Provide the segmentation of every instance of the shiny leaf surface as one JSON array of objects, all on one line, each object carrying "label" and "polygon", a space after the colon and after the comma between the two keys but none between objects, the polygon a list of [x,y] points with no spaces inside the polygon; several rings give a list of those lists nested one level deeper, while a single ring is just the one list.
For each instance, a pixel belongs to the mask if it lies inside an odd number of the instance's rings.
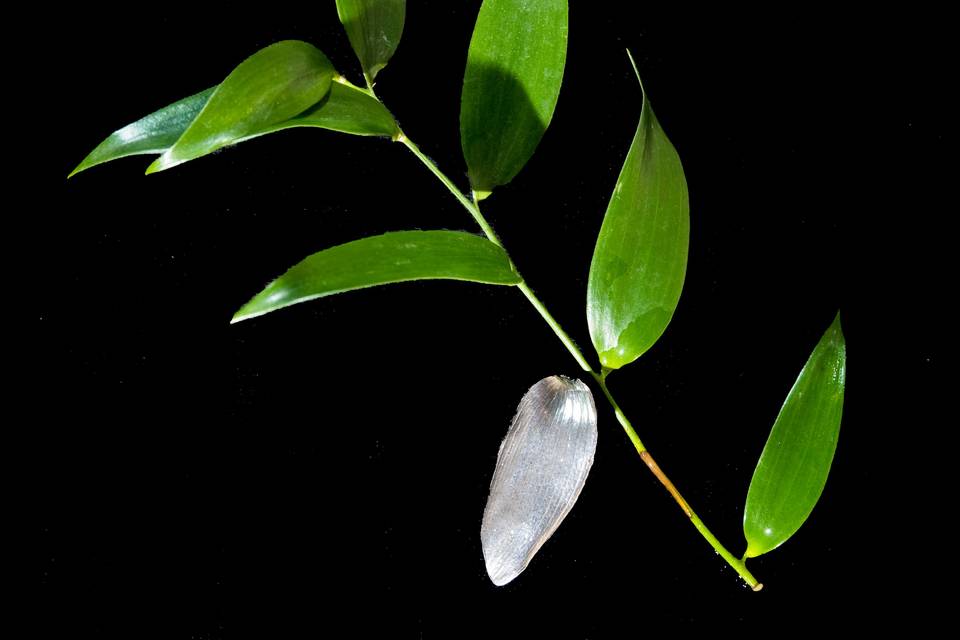
[{"label": "shiny leaf surface", "polygon": [[753,476],[747,495],[743,527],[748,546],[745,557],[754,557],[774,549],[793,535],[808,517],[822,493],[833,459],[840,427],[844,396],[846,359],[845,342],[838,314],[816,346],[789,393],[772,429]]},{"label": "shiny leaf surface", "polygon": [[365,76],[372,82],[376,75],[391,59],[401,39],[405,18],[405,0],[336,0],[337,11],[352,47],[361,63]]},{"label": "shiny leaf surface", "polygon": [[161,154],[173,145],[203,108],[217,87],[214,87],[173,103],[138,120],[114,132],[101,143],[71,172],[71,176],[96,165],[128,156],[147,154]]},{"label": "shiny leaf surface", "polygon": [[689,210],[687,186],[679,156],[660,126],[644,91],[639,124],[607,208],[595,248],[588,279],[587,314],[591,337],[603,367],[617,369],[635,360],[654,344],[669,324],[678,303],[685,277],[689,237]]},{"label": "shiny leaf surface", "polygon": [[328,94],[319,104],[288,120],[263,129],[245,139],[284,129],[299,127],[316,127],[356,135],[393,137],[399,133],[399,127],[391,114],[382,103],[361,90],[334,81]]},{"label": "shiny leaf surface", "polygon": [[311,255],[269,285],[236,313],[233,322],[249,319],[293,304],[339,293],[379,285],[425,279],[450,279],[502,285],[518,284],[520,279],[505,252],[487,239],[469,233],[449,231],[403,231],[365,238],[327,249]]},{"label": "shiny leaf surface", "polygon": [[240,64],[216,89],[195,119],[190,124],[179,139],[148,167],[147,173],[164,170],[254,135],[265,128],[284,121],[303,112],[320,101],[329,92],[334,72],[333,66],[320,50],[305,42],[289,40],[279,42],[262,49]]},{"label": "shiny leaf surface", "polygon": [[469,48],[461,100],[460,125],[461,143],[472,188],[481,195],[511,181],[531,157],[551,120],[561,86],[566,56],[568,8],[566,0],[485,0],[480,10]]},{"label": "shiny leaf surface", "polygon": [[[316,105],[286,121],[267,126],[235,142],[240,142],[280,130],[299,127],[316,127],[356,135],[393,137],[399,133],[399,128],[389,111],[378,101],[363,91],[348,85],[334,83],[326,96]],[[212,88],[172,104],[113,133],[82,161],[70,176],[98,164],[133,155],[163,153],[179,138],[216,88]]]}]

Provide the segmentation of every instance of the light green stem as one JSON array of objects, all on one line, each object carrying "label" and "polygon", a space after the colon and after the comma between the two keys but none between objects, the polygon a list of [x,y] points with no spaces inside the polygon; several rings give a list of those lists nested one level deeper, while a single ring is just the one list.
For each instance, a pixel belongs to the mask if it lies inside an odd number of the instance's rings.
[{"label": "light green stem", "polygon": [[[694,526],[715,550],[741,577],[756,592],[763,587],[747,569],[744,562],[731,554],[699,518],[656,462],[643,444],[629,420],[621,409],[606,385],[607,369],[597,373],[571,338],[554,318],[521,276],[521,281],[517,286],[561,341],[583,370],[591,375],[597,382],[614,411],[617,419],[644,462],[683,510]],[[470,214],[490,241],[505,249],[495,231],[480,211],[478,198],[474,191],[472,199],[468,198],[436,165],[431,159],[421,152],[418,146],[401,131],[395,139],[409,149],[440,181]],[[372,86],[368,86],[367,91],[374,97]]]},{"label": "light green stem", "polygon": [[453,183],[436,165],[431,159],[421,152],[418,146],[401,131],[396,140],[406,146],[441,182],[471,215],[489,239],[503,249],[502,244],[494,230],[485,219],[481,213],[478,206],[459,190]]},{"label": "light green stem", "polygon": [[554,332],[584,371],[592,375],[594,373],[590,365],[582,353],[573,341],[549,312],[543,304],[536,296],[524,279],[523,280],[517,285],[520,290]]},{"label": "light green stem", "polygon": [[606,398],[614,410],[616,418],[621,425],[638,452],[642,456],[647,450],[629,420],[623,412],[608,388],[605,381],[609,370],[604,370],[601,374],[591,371],[590,372],[598,383]]},{"label": "light green stem", "polygon": [[622,411],[606,385],[606,377],[610,370],[605,370],[600,374],[591,372],[614,410],[617,418],[642,459],[649,469],[667,490],[687,516],[698,531],[724,560],[733,568],[754,591],[759,591],[763,587],[750,572],[746,567],[743,560],[738,559],[729,552],[696,514],[670,479],[662,470],[641,441],[629,420]]}]

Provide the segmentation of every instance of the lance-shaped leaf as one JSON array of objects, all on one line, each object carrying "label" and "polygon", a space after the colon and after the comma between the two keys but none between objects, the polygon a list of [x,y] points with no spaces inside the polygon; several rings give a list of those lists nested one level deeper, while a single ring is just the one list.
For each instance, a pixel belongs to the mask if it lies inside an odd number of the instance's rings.
[{"label": "lance-shaped leaf", "polygon": [[405,18],[405,0],[336,0],[337,11],[352,47],[360,62],[366,79],[371,83],[379,71],[387,64],[393,55],[401,39]]},{"label": "lance-shaped leaf", "polygon": [[305,42],[290,40],[279,42],[262,49],[241,63],[216,89],[195,119],[190,124],[179,139],[148,167],[147,173],[160,171],[201,156],[254,135],[259,131],[297,115],[319,102],[329,92],[334,72],[332,64],[320,50]]},{"label": "lance-shaped leaf", "polygon": [[499,586],[511,581],[522,572],[539,549],[554,532],[574,505],[583,487],[594,459],[597,441],[597,413],[589,387],[578,381],[552,375],[535,384],[524,396],[500,449],[481,526],[481,542],[488,574],[492,582]]},{"label": "lance-shaped leaf", "polygon": [[530,159],[551,120],[561,86],[566,56],[568,7],[566,0],[483,0],[469,48],[461,101],[460,123],[461,143],[472,188],[481,198],[497,186],[509,183]]},{"label": "lance-shaped leaf", "polygon": [[482,237],[463,232],[445,231],[402,231],[361,239],[318,252],[303,260],[269,285],[236,313],[232,322],[253,318],[290,305],[343,292],[379,285],[425,279],[448,279],[500,285],[514,285],[521,281],[506,253],[497,245]]},{"label": "lance-shaped leaf", "polygon": [[320,103],[301,114],[271,127],[266,127],[256,135],[284,129],[299,127],[317,127],[340,132],[364,136],[382,136],[395,137],[400,131],[395,119],[382,103],[365,92],[352,86],[334,82],[328,94]]},{"label": "lance-shaped leaf", "polygon": [[214,87],[173,103],[138,120],[114,132],[101,143],[72,171],[68,177],[99,164],[133,155],[160,154],[173,145],[203,108],[217,87]]},{"label": "lance-shaped leaf", "polygon": [[845,344],[839,313],[816,346],[789,393],[772,429],[753,476],[747,495],[743,526],[747,543],[746,558],[758,556],[775,548],[792,536],[808,517],[822,493],[833,459],[840,427],[844,396],[846,357]]},{"label": "lance-shaped leaf", "polygon": [[[326,96],[318,103],[302,113],[282,122],[266,126],[237,141],[241,142],[265,134],[296,127],[314,127],[363,136],[395,136],[400,132],[397,123],[383,104],[365,92],[350,85],[334,82]],[[172,104],[137,121],[113,133],[97,147],[71,172],[70,176],[98,164],[133,155],[162,153],[175,143],[199,112],[217,87],[214,87]]]},{"label": "lance-shaped leaf", "polygon": [[679,156],[660,126],[644,91],[639,125],[608,205],[598,238],[588,277],[587,314],[591,338],[604,368],[616,369],[635,360],[653,345],[667,327],[677,306],[685,277],[689,237],[689,210],[687,186]]}]

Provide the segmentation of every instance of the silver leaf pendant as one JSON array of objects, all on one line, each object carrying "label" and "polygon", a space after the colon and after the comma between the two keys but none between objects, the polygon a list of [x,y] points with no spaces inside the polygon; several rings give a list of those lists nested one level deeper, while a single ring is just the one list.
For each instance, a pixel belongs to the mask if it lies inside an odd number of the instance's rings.
[{"label": "silver leaf pendant", "polygon": [[524,396],[500,449],[481,526],[481,541],[488,576],[495,585],[503,586],[518,576],[567,515],[579,496],[593,462],[597,440],[597,415],[592,393],[584,383],[559,376],[550,376],[535,384]]}]

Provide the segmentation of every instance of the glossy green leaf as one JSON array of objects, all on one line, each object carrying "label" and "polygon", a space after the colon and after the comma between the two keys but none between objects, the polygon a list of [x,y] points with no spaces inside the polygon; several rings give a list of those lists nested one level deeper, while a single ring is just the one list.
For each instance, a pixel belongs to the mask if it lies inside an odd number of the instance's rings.
[{"label": "glossy green leaf", "polygon": [[284,121],[303,112],[320,101],[329,91],[335,71],[331,63],[320,50],[305,42],[289,40],[279,42],[262,49],[241,63],[217,88],[199,113],[176,142],[151,164],[146,173],[164,170],[252,136],[267,127]]},{"label": "glossy green leaf", "polygon": [[824,488],[834,455],[840,427],[844,395],[846,358],[845,343],[838,314],[813,351],[790,392],[774,424],[755,471],[747,495],[743,527],[748,546],[745,557],[754,557],[772,550],[792,536],[809,516]]},{"label": "glossy green leaf", "polygon": [[[299,127],[316,127],[355,135],[395,137],[399,132],[399,126],[383,104],[360,89],[335,82],[326,96],[316,105],[286,121],[270,125],[235,142],[241,142],[262,135],[285,129]],[[172,104],[113,133],[95,149],[71,172],[70,176],[98,164],[133,155],[163,153],[179,138],[216,88],[215,87]]]},{"label": "glossy green leaf", "polygon": [[501,285],[519,284],[520,279],[503,249],[486,239],[469,233],[449,231],[402,231],[361,239],[315,253],[293,267],[263,290],[235,314],[233,322],[256,317],[287,306],[334,294],[378,285],[424,279],[449,279]]},{"label": "glossy green leaf", "polygon": [[365,77],[371,82],[376,75],[391,59],[401,39],[405,18],[405,0],[336,0],[337,11],[352,47],[361,63]]},{"label": "glossy green leaf", "polygon": [[460,125],[461,143],[472,188],[482,196],[513,179],[533,154],[551,120],[561,86],[566,56],[568,9],[566,0],[484,0],[477,19],[469,49],[461,100]]},{"label": "glossy green leaf", "polygon": [[639,124],[607,208],[595,249],[588,278],[587,315],[591,338],[604,368],[617,369],[633,361],[650,348],[664,332],[677,306],[685,277],[689,237],[689,210],[687,186],[679,156],[660,126],[644,91]]},{"label": "glossy green leaf", "polygon": [[356,135],[393,137],[399,134],[399,128],[394,118],[383,104],[365,92],[349,85],[334,82],[328,94],[317,105],[290,119],[263,129],[245,139],[284,129],[299,127],[317,127]]},{"label": "glossy green leaf", "polygon": [[216,86],[171,104],[140,119],[114,132],[93,150],[70,174],[71,176],[96,165],[117,159],[134,155],[162,153],[174,144],[202,109],[216,88]]}]

